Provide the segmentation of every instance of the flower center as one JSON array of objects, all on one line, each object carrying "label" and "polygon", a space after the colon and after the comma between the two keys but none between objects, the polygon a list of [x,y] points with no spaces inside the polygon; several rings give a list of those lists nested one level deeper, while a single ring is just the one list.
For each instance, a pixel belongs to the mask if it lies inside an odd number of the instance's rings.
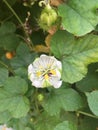
[{"label": "flower center", "polygon": [[44,75],[45,80],[48,80],[49,79],[49,75],[47,74]]},{"label": "flower center", "polygon": [[44,71],[37,71],[36,74],[37,77],[43,76],[45,80],[48,80],[50,76],[51,77],[53,74],[55,77],[56,73],[56,72],[57,71],[48,69]]}]

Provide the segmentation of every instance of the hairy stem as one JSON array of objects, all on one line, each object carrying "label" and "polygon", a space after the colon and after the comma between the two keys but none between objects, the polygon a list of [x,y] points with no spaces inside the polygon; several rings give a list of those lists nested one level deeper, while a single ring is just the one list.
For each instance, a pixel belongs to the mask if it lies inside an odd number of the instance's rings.
[{"label": "hairy stem", "polygon": [[21,20],[17,14],[10,5],[7,1],[8,0],[3,0],[6,5],[10,10],[16,18],[22,27],[24,31],[26,38],[26,42],[28,45],[31,51],[33,51],[33,44],[27,32],[25,31],[24,24]]},{"label": "hairy stem", "polygon": [[93,115],[82,111],[79,111],[76,113],[80,114],[90,117],[98,119],[98,116]]}]

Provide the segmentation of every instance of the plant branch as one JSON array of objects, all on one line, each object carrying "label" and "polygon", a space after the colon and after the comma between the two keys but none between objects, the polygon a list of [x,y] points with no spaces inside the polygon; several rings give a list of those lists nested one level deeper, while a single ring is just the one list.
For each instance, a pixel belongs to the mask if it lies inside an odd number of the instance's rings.
[{"label": "plant branch", "polygon": [[3,0],[4,2],[11,11],[13,14],[17,19],[21,25],[22,27],[23,25],[23,23],[16,13],[12,8],[9,3],[5,0]]},{"label": "plant branch", "polygon": [[98,116],[93,115],[82,111],[79,111],[76,113],[80,114],[90,117],[98,119]]},{"label": "plant branch", "polygon": [[24,31],[26,38],[26,40],[25,40],[29,47],[32,52],[33,50],[33,44],[30,38],[28,33],[26,31],[24,27],[24,24],[21,20],[17,14],[10,5],[7,1],[8,0],[3,0],[6,5],[10,10],[16,18],[21,25]]}]

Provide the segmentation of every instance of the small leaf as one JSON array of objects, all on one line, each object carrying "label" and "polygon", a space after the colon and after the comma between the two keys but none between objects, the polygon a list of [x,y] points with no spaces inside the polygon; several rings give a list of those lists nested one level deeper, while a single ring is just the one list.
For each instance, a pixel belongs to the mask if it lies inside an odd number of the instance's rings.
[{"label": "small leaf", "polygon": [[55,130],[77,130],[76,126],[73,124],[67,121],[65,121],[57,125],[54,129]]},{"label": "small leaf", "polygon": [[8,22],[3,24],[2,24],[0,28],[0,47],[4,47],[3,48],[10,51],[15,50],[19,43],[19,39],[14,32],[15,32],[16,28],[14,24],[10,22]]},{"label": "small leaf", "polygon": [[51,93],[45,100],[43,103],[43,106],[46,111],[51,115],[55,115],[59,114],[62,108],[67,111],[75,111],[82,107],[83,107],[84,104],[83,103],[82,99],[78,93],[72,89],[58,89],[60,90],[56,90]]},{"label": "small leaf", "polygon": [[68,32],[72,33],[77,36],[81,36],[86,34],[90,32],[95,28],[98,23],[98,15],[96,14],[96,10],[98,7],[98,0],[93,1],[91,0],[87,1],[89,0],[83,0],[79,1],[77,0],[73,1],[75,0],[71,0],[66,3],[68,4],[63,4],[59,6],[58,11],[59,14],[62,18],[62,25]]},{"label": "small leaf", "polygon": [[98,116],[98,91],[96,91],[98,90],[94,91],[90,93],[86,93],[88,104],[91,111],[97,116]]}]

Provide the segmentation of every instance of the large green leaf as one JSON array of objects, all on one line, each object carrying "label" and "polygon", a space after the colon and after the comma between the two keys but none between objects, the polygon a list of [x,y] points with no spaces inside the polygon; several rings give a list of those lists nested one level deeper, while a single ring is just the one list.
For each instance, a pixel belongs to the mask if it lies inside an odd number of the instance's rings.
[{"label": "large green leaf", "polygon": [[43,103],[43,106],[46,111],[51,115],[56,115],[60,113],[58,112],[60,112],[62,108],[67,111],[75,111],[82,107],[84,106],[82,105],[84,105],[81,97],[77,92],[72,89],[58,89],[60,90],[56,90],[52,92],[51,93],[45,100]]},{"label": "large green leaf", "polygon": [[18,77],[10,77],[12,78],[8,78],[3,89],[2,87],[0,90],[0,110],[1,112],[7,110],[11,113],[13,117],[19,118],[26,115],[30,108],[29,105],[29,101],[24,95],[27,90],[28,86],[25,80],[22,79]]},{"label": "large green leaf", "polygon": [[67,121],[65,121],[57,125],[54,129],[55,130],[77,130],[76,126],[73,124]]},{"label": "large green leaf", "polygon": [[66,82],[73,83],[78,81],[82,79],[87,73],[87,68],[88,64],[95,62],[98,62],[98,37],[95,35],[90,34],[84,37],[79,38],[75,38],[71,35],[67,33],[65,32],[67,31],[58,31],[53,37],[51,41],[51,50],[56,57],[62,60],[62,79]]},{"label": "large green leaf", "polygon": [[11,51],[16,48],[19,43],[19,39],[14,32],[15,32],[16,28],[14,24],[10,22],[8,22],[3,24],[2,24],[0,28],[0,47],[2,47],[7,50]]},{"label": "large green leaf", "polygon": [[4,82],[8,77],[8,70],[4,68],[0,68],[0,86],[3,86]]},{"label": "large green leaf", "polygon": [[98,90],[94,91],[90,93],[86,93],[88,104],[90,108],[91,111],[97,116],[98,116]]},{"label": "large green leaf", "polygon": [[62,25],[64,28],[65,29],[69,32],[73,33],[74,35],[81,36],[92,31],[98,23],[98,16],[97,12],[98,4],[98,0],[80,0],[82,1],[76,0],[69,0],[67,3],[67,4],[60,5],[58,9],[59,14],[62,18]]}]

